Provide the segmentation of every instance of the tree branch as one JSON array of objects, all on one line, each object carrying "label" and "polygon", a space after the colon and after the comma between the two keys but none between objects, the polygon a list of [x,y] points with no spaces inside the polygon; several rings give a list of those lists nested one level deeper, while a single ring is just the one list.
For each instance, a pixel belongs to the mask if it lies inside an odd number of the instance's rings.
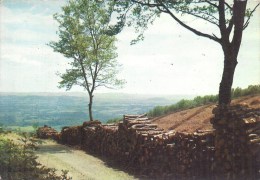
[{"label": "tree branch", "polygon": [[215,7],[216,8],[217,8],[219,7],[215,4],[207,0],[205,0],[205,2]]},{"label": "tree branch", "polygon": [[225,20],[226,22],[225,15],[225,8],[224,6],[225,0],[219,0],[219,8],[218,6],[219,10],[219,25],[221,33],[222,38],[225,34],[226,32],[226,27]]},{"label": "tree branch", "polygon": [[79,60],[80,66],[81,64],[81,69],[83,73],[84,78],[86,85],[87,88],[86,88],[88,92],[89,93],[90,93],[90,89],[89,84],[87,78],[87,77],[84,66],[81,60]]},{"label": "tree branch", "polygon": [[158,7],[162,6],[157,3],[153,3],[151,4],[149,0],[148,1],[148,3],[144,2],[141,2],[137,0],[131,0],[132,2],[146,6],[153,7]]},{"label": "tree branch", "polygon": [[260,4],[259,2],[255,7],[250,13],[247,20],[244,24],[243,26],[243,30],[245,30],[249,24],[250,18],[251,20],[252,15]]},{"label": "tree branch", "polygon": [[[197,18],[202,19],[206,21],[219,27],[219,25],[215,22],[206,18],[206,17],[201,16],[197,14],[192,13],[192,12],[180,10],[177,10],[183,13],[185,13],[193,16]],[[205,14],[209,16],[211,15]],[[214,17],[216,20],[218,19]]]},{"label": "tree branch", "polygon": [[195,34],[199,36],[205,37],[215,41],[219,43],[220,43],[220,39],[205,33],[203,33],[189,26],[184,23],[171,12],[161,1],[161,4],[165,10],[167,14],[168,14],[176,21],[182,26],[185,28],[189,30]]},{"label": "tree branch", "polygon": [[157,5],[157,9],[162,12],[167,13],[167,11],[166,11],[160,8],[162,7],[158,6]]},{"label": "tree branch", "polygon": [[232,7],[226,2],[223,3],[231,10],[233,10],[233,7]]}]

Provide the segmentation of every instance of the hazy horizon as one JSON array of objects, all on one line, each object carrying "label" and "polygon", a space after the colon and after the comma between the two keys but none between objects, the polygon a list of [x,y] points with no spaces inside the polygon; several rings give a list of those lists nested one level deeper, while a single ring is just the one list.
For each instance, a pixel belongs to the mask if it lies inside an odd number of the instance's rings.
[{"label": "hazy horizon", "polygon": [[[1,92],[0,90],[0,95],[13,95],[11,94],[17,95],[21,94],[22,95],[59,95],[78,96],[88,96],[88,94],[87,92],[83,92],[77,91],[79,92],[74,91],[56,92]],[[116,92],[96,92],[98,93],[94,93],[94,97],[96,96],[105,95],[109,95],[118,96],[122,95],[131,96],[136,96],[141,97],[139,96],[146,97],[163,97],[180,96],[196,96],[196,94],[148,94],[134,93]],[[212,95],[210,94],[204,94],[207,95]]]}]

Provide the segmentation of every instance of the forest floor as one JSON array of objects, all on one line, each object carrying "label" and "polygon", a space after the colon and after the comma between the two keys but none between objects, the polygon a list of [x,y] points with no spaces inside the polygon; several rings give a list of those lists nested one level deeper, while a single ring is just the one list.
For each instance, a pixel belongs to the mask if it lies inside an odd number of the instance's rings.
[{"label": "forest floor", "polygon": [[[212,111],[216,106],[216,104],[208,104],[210,105],[206,105],[195,108],[190,109],[177,112],[166,115],[153,119],[153,123],[158,124],[158,127],[164,129],[165,131],[169,130],[173,130],[173,129],[180,132],[187,132],[191,133],[196,131],[197,130],[212,130],[213,128],[211,122],[210,124],[210,120],[213,116]],[[260,95],[249,95],[251,96],[246,96],[236,99],[232,101],[232,104],[240,104],[247,105],[251,108],[260,108]]]},{"label": "forest floor", "polygon": [[61,170],[69,170],[69,176],[71,176],[73,180],[131,180],[136,178],[124,172],[107,166],[105,162],[80,150],[78,150],[62,145],[56,143],[56,142],[49,140],[44,140],[42,144],[41,143],[40,148],[37,153],[38,157],[39,155],[38,161],[43,165],[49,168],[54,168],[61,172]]}]

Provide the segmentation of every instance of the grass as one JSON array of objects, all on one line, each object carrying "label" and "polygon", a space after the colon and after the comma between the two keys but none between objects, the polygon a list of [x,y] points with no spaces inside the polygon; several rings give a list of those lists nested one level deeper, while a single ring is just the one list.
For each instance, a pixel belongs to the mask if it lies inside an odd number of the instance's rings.
[{"label": "grass", "polygon": [[5,127],[4,128],[4,129],[13,131],[18,132],[33,132],[36,130],[32,127],[34,126],[7,126]]},{"label": "grass", "polygon": [[37,157],[34,150],[37,150],[38,140],[34,138],[28,133],[18,133],[13,132],[9,131],[2,131],[0,134],[0,178],[7,179],[33,179],[44,180],[48,179],[57,180],[72,180],[67,175],[68,171],[64,171],[59,175],[56,174],[56,170],[47,168],[43,166],[37,162]]}]

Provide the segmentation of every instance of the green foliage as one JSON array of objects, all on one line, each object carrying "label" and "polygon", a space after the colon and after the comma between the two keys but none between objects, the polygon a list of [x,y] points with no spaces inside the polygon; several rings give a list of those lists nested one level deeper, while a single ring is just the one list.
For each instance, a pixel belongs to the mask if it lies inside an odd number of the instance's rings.
[{"label": "green foliage", "polygon": [[152,24],[157,17],[159,17],[161,12],[156,8],[148,8],[148,6],[144,6],[141,4],[135,3],[130,0],[126,1],[116,1],[116,5],[114,11],[117,15],[118,22],[114,26],[110,26],[110,33],[108,34],[117,34],[122,30],[125,25],[129,26],[133,26],[138,34],[137,38],[131,41],[131,44],[135,44],[139,41],[144,39],[144,31],[148,28],[149,24]]},{"label": "green foliage", "polygon": [[[221,17],[219,15],[219,11],[223,11],[219,7],[220,2],[213,0],[204,1],[200,0],[180,0],[168,1],[146,0],[128,0],[124,1],[116,1],[115,11],[117,15],[118,19],[118,23],[114,26],[112,26],[110,34],[117,34],[122,30],[125,25],[129,26],[133,26],[138,34],[137,38],[130,43],[133,44],[139,41],[144,39],[143,33],[148,27],[148,25],[153,23],[155,19],[161,15],[162,13],[167,14],[174,20],[178,22],[182,26],[187,29],[193,32],[197,35],[206,37],[215,40],[215,35],[211,36],[211,33],[208,34],[202,33],[190,26],[182,18],[182,16],[189,16],[201,20],[214,26],[220,28]],[[226,27],[233,26],[233,18],[234,10],[233,6],[234,2],[225,2],[224,4],[223,13],[225,18],[224,22]],[[248,8],[245,13],[246,21],[249,22],[249,20],[252,16],[255,9]]]},{"label": "green foliage", "polygon": [[260,85],[252,85],[248,86],[246,89],[242,89],[238,87],[234,89],[232,89],[232,98],[235,98],[243,96],[250,95],[260,94]]},{"label": "green foliage", "polygon": [[120,118],[116,118],[110,119],[106,122],[108,123],[117,123],[123,120],[121,117]]},{"label": "green foliage", "polygon": [[60,87],[66,87],[68,91],[72,86],[77,85],[84,87],[89,93],[94,91],[97,87],[102,86],[109,87],[120,86],[125,82],[116,78],[116,75],[118,71],[118,65],[116,59],[117,55],[115,46],[116,38],[113,36],[109,36],[103,33],[108,29],[108,24],[110,20],[112,11],[112,4],[104,1],[86,0],[79,0],[77,1],[69,1],[68,5],[63,7],[61,14],[55,14],[54,18],[59,24],[58,34],[60,39],[56,42],[50,42],[49,44],[54,50],[54,51],[62,54],[66,57],[72,59],[71,66],[65,73],[60,75],[62,79],[60,83]]},{"label": "green foliage", "polygon": [[55,170],[47,168],[43,166],[36,161],[37,157],[35,154],[35,150],[37,150],[37,140],[27,134],[23,133],[18,143],[13,140],[8,139],[4,137],[4,136],[0,134],[0,177],[3,179],[27,180],[33,180],[31,179],[38,180],[67,180],[72,179],[68,175],[68,171],[63,171],[62,175],[60,176],[57,175]]},{"label": "green foliage", "polygon": [[193,100],[187,100],[183,99],[178,102],[175,104],[168,106],[158,106],[153,109],[152,110],[148,112],[148,115],[152,117],[156,117],[160,116],[174,112],[181,110],[189,109],[192,108],[207,104],[212,103],[216,103],[218,99],[218,96],[216,95],[207,95],[202,97],[200,96],[195,97]]},{"label": "green foliage", "polygon": [[[185,100],[183,99],[178,102],[175,104],[168,106],[157,106],[153,109],[148,112],[148,115],[151,117],[156,117],[168,114],[174,112],[187,109],[196,107],[212,103],[217,103],[218,99],[218,95],[207,95],[205,96],[198,96],[196,97],[192,100]],[[242,89],[238,87],[234,89],[232,89],[232,98],[236,98],[248,95],[251,95],[260,94],[260,85],[251,85],[244,89]]]},{"label": "green foliage", "polygon": [[73,61],[70,62],[71,68],[66,70],[66,72],[60,75],[62,81],[59,82],[61,88],[65,87],[69,91],[74,85],[81,86],[88,92],[89,98],[89,114],[90,120],[93,120],[92,113],[92,104],[93,94],[96,89],[101,86],[109,88],[120,87],[126,82],[116,77],[119,70],[119,66],[116,59],[117,57],[116,48],[115,44],[116,40],[115,36],[109,36],[105,33],[108,29],[114,5],[112,1],[78,0],[76,1],[69,1],[67,5],[62,8],[62,14],[54,14],[54,18],[59,24],[58,34],[60,39],[56,42],[50,42],[49,44],[54,50],[54,51],[62,54]]},{"label": "green foliage", "polygon": [[[121,31],[119,27],[123,28],[125,24],[129,26],[133,26],[138,34],[137,38],[131,42],[133,44],[144,39],[143,35],[149,24],[152,24],[156,18],[160,16],[160,14],[167,14],[173,21],[178,23],[182,27],[198,36],[204,37],[219,43],[222,47],[224,56],[229,58],[228,63],[224,63],[224,69],[220,85],[219,96],[219,104],[229,104],[231,99],[230,91],[231,91],[233,76],[235,69],[235,65],[232,69],[230,64],[237,63],[237,58],[242,40],[243,29],[246,29],[254,12],[260,3],[257,4],[254,9],[247,8],[247,0],[235,0],[231,1],[219,0],[167,0],[163,1],[153,0],[128,0],[126,1],[116,1],[115,11],[118,15],[119,22],[115,25],[114,32],[109,34],[115,34]],[[202,31],[197,27],[190,23],[184,18],[182,17],[183,15],[201,20],[203,23],[211,25],[215,30],[212,32]],[[220,31],[219,35],[215,34]],[[235,55],[233,57],[229,54]]]},{"label": "green foliage", "polygon": [[166,114],[166,112],[169,106],[156,106],[153,110],[149,111],[148,116],[157,117],[155,116],[160,116]]},{"label": "green foliage", "polygon": [[35,133],[38,128],[39,126],[39,123],[38,122],[34,122],[32,126],[34,130]]}]

